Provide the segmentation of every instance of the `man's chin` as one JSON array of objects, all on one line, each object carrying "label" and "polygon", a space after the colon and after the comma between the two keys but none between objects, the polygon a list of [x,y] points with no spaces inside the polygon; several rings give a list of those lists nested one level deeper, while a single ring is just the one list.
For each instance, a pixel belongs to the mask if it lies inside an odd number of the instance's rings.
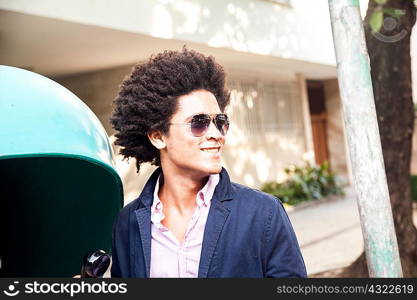
[{"label": "man's chin", "polygon": [[209,165],[202,166],[197,170],[198,169],[194,169],[194,176],[200,177],[204,177],[221,173],[222,169],[222,165],[220,163],[219,165],[215,164],[216,165],[211,164]]},{"label": "man's chin", "polygon": [[214,167],[210,169],[210,175],[219,174],[221,171],[222,170],[222,166],[220,165],[215,167]]}]

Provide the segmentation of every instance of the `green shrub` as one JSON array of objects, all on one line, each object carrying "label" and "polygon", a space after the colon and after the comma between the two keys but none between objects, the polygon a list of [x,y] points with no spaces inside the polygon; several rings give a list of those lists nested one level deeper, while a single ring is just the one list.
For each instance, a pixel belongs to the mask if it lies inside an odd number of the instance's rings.
[{"label": "green shrub", "polygon": [[284,170],[288,176],[288,180],[282,183],[274,182],[266,182],[261,188],[261,190],[277,197],[282,201],[290,205],[295,205],[301,202],[322,198],[331,195],[344,195],[343,188],[342,189],[343,184],[341,178],[329,170],[329,164],[326,162],[318,166],[312,166],[308,164],[304,167],[292,166]]}]

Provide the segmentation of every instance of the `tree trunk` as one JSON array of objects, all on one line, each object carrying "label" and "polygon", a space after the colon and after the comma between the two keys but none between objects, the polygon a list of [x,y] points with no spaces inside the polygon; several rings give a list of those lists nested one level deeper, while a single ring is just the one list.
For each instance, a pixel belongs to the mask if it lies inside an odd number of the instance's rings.
[{"label": "tree trunk", "polygon": [[[410,44],[410,35],[416,19],[416,10],[412,0],[388,0],[384,7],[403,10],[405,14],[397,19],[384,13],[384,23],[379,33],[372,32],[369,23],[370,16],[377,5],[375,1],[371,0],[364,23],[367,46],[370,58],[372,81],[386,173],[399,249],[404,277],[417,277],[417,231],[413,224],[412,217],[412,206],[410,184],[410,166],[412,150],[412,137],[414,126],[414,108],[412,98]],[[348,277],[367,277],[368,273],[364,252],[352,265],[344,269],[340,275]]]}]

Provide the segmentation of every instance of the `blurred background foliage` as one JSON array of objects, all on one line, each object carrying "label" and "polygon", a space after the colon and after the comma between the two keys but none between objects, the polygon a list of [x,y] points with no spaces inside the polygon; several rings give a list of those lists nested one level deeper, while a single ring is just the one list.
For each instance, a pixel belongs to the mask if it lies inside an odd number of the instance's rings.
[{"label": "blurred background foliage", "polygon": [[285,169],[288,179],[282,183],[276,182],[266,182],[261,188],[261,190],[277,197],[284,203],[290,205],[295,205],[306,201],[320,199],[330,195],[344,195],[343,187],[345,184],[341,177],[332,172],[329,168],[328,162],[327,161],[320,165],[315,165],[313,166],[307,163],[305,166],[297,166],[291,165]]}]

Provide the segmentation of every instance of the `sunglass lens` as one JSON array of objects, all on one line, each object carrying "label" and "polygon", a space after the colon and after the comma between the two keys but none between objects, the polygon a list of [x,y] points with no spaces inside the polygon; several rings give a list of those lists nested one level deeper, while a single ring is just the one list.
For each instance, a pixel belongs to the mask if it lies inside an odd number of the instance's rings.
[{"label": "sunglass lens", "polygon": [[217,128],[220,132],[222,135],[226,135],[229,128],[229,123],[227,115],[223,114],[220,114],[216,116],[215,121],[214,121]]},{"label": "sunglass lens", "polygon": [[[197,137],[202,136],[205,134],[210,125],[211,119],[210,115],[204,114],[200,114],[195,116],[194,116],[192,120],[191,121],[191,130],[193,135]],[[216,127],[222,135],[226,135],[227,132],[229,128],[229,121],[227,115],[223,114],[217,114],[213,121]]]},{"label": "sunglass lens", "polygon": [[210,116],[202,114],[194,116],[191,122],[191,130],[193,135],[198,137],[204,135],[204,134],[208,128],[211,121]]}]

